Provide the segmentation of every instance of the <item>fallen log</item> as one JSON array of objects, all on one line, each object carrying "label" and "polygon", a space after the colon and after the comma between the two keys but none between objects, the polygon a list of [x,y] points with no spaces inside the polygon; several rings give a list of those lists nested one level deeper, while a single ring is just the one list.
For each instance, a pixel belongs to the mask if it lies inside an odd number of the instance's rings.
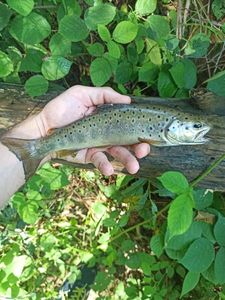
[{"label": "fallen log", "polygon": [[[180,110],[200,114],[207,114],[214,126],[208,135],[210,142],[204,145],[169,147],[162,148],[152,147],[150,156],[140,160],[140,169],[136,176],[145,177],[152,179],[166,171],[171,170],[182,171],[190,181],[199,176],[205,170],[217,159],[225,153],[225,99],[216,96],[210,93],[205,93],[197,97],[183,100],[154,98],[150,97],[133,97],[134,102],[160,103],[167,107],[174,107]],[[7,129],[20,122],[27,117],[40,111],[46,102],[55,97],[59,93],[53,92],[38,98],[34,100],[24,93],[23,89],[17,86],[0,83],[0,135],[4,133]],[[220,165],[211,172],[204,180],[200,182],[200,186],[206,188],[216,190],[225,191],[225,160]],[[58,159],[57,162],[71,164],[75,167],[93,169],[93,165],[84,165],[66,162]],[[113,161],[116,171],[126,173],[122,166],[117,162]]]}]

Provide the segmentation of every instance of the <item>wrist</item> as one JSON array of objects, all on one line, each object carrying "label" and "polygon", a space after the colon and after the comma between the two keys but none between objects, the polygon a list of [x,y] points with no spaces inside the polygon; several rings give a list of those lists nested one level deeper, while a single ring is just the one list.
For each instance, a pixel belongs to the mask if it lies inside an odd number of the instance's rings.
[{"label": "wrist", "polygon": [[28,139],[38,139],[42,137],[46,136],[48,130],[42,116],[41,112],[36,115],[29,117],[22,122],[17,125],[7,132],[4,136],[13,138]]}]

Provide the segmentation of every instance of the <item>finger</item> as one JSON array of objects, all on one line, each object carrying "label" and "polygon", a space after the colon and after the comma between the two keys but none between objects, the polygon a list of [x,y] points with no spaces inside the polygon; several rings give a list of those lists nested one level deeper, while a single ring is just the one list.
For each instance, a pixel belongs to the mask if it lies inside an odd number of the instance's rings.
[{"label": "finger", "polygon": [[116,159],[122,163],[130,174],[134,174],[138,171],[139,167],[139,164],[135,156],[130,153],[129,150],[124,147],[119,146],[115,146],[108,149],[107,148],[107,152],[111,155]]},{"label": "finger", "polygon": [[100,87],[94,87],[78,86],[73,90],[78,91],[79,88],[79,93],[87,107],[99,105],[107,103],[120,103],[129,104],[131,101],[130,97],[126,95],[123,95],[113,90],[112,88],[108,87],[98,88]]},{"label": "finger", "polygon": [[139,143],[141,144],[136,144],[131,146],[130,148],[134,151],[136,157],[138,158],[142,158],[146,156],[150,153],[150,145],[146,143]]},{"label": "finger", "polygon": [[103,152],[95,152],[92,156],[90,161],[94,164],[96,168],[98,168],[101,173],[106,176],[109,176],[113,174],[114,172],[114,170],[111,164],[108,160],[106,156]]}]

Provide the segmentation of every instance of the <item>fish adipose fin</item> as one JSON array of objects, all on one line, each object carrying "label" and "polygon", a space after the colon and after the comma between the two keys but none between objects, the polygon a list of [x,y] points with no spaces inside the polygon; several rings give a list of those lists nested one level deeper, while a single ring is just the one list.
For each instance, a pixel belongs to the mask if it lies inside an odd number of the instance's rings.
[{"label": "fish adipose fin", "polygon": [[9,150],[15,154],[20,161],[22,161],[24,169],[25,177],[27,179],[31,177],[35,172],[40,164],[40,163],[43,158],[37,157],[36,149],[35,145],[37,140],[33,140],[21,139],[5,137],[1,139],[1,143],[5,145]]}]

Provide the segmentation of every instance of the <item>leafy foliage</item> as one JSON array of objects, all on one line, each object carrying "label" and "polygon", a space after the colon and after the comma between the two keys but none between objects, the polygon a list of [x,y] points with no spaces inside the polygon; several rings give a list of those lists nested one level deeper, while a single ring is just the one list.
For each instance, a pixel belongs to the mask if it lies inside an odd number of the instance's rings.
[{"label": "leafy foliage", "polygon": [[[73,291],[69,287],[82,280],[82,267],[86,266],[95,270],[94,282],[90,284],[97,299],[188,299],[225,299],[225,241],[224,237],[225,223],[224,195],[197,188],[178,172],[165,172],[154,182],[122,175],[106,178],[95,172],[74,171],[70,168],[45,164],[22,190],[14,195],[10,204],[0,214],[0,296],[15,299],[86,299],[86,287],[80,285]],[[191,15],[182,29],[183,35],[178,37],[177,26],[176,1],[137,0],[131,3],[125,2],[118,5],[116,1],[32,0],[20,1],[8,0],[0,2],[0,76],[2,81],[24,85],[26,92],[35,97],[45,93],[52,82],[65,86],[77,84],[109,85],[122,92],[137,95],[149,94],[164,97],[187,97],[195,87],[205,87],[221,96],[225,96],[223,62],[224,25],[220,26],[224,16],[224,1],[212,1],[212,18],[198,22],[192,6]]]},{"label": "leafy foliage", "polygon": [[[213,73],[209,71],[209,74],[198,72],[196,67],[206,58],[207,68],[211,70],[210,62],[215,60],[210,57],[211,53],[217,57],[211,46],[215,42],[224,40],[224,32],[212,23],[196,22],[194,17],[188,20],[185,33],[187,37],[178,38],[176,27],[176,5],[172,3],[171,10],[167,16],[164,12],[167,1],[147,0],[138,0],[130,5],[125,4],[117,6],[112,2],[104,1],[52,0],[44,0],[42,5],[36,0],[5,0],[0,3],[0,29],[1,33],[0,78],[6,82],[13,82],[24,85],[29,78],[35,75],[43,76],[47,81],[59,81],[58,83],[66,87],[73,84],[92,84],[96,86],[109,85],[124,93],[132,93],[138,95],[143,89],[146,94],[157,95],[164,97],[187,97],[192,90],[197,87],[203,87],[207,84],[207,88],[220,96],[224,96],[224,82],[222,66],[223,49],[219,56]],[[222,20],[224,13],[224,2],[215,0],[212,3],[212,12],[217,20]],[[37,94],[26,88],[27,93],[34,97],[41,95],[41,89]],[[17,57],[11,55],[11,46],[18,53]],[[196,29],[191,28],[193,22]],[[43,87],[42,94],[47,91]],[[218,52],[222,48],[218,47]]]}]

